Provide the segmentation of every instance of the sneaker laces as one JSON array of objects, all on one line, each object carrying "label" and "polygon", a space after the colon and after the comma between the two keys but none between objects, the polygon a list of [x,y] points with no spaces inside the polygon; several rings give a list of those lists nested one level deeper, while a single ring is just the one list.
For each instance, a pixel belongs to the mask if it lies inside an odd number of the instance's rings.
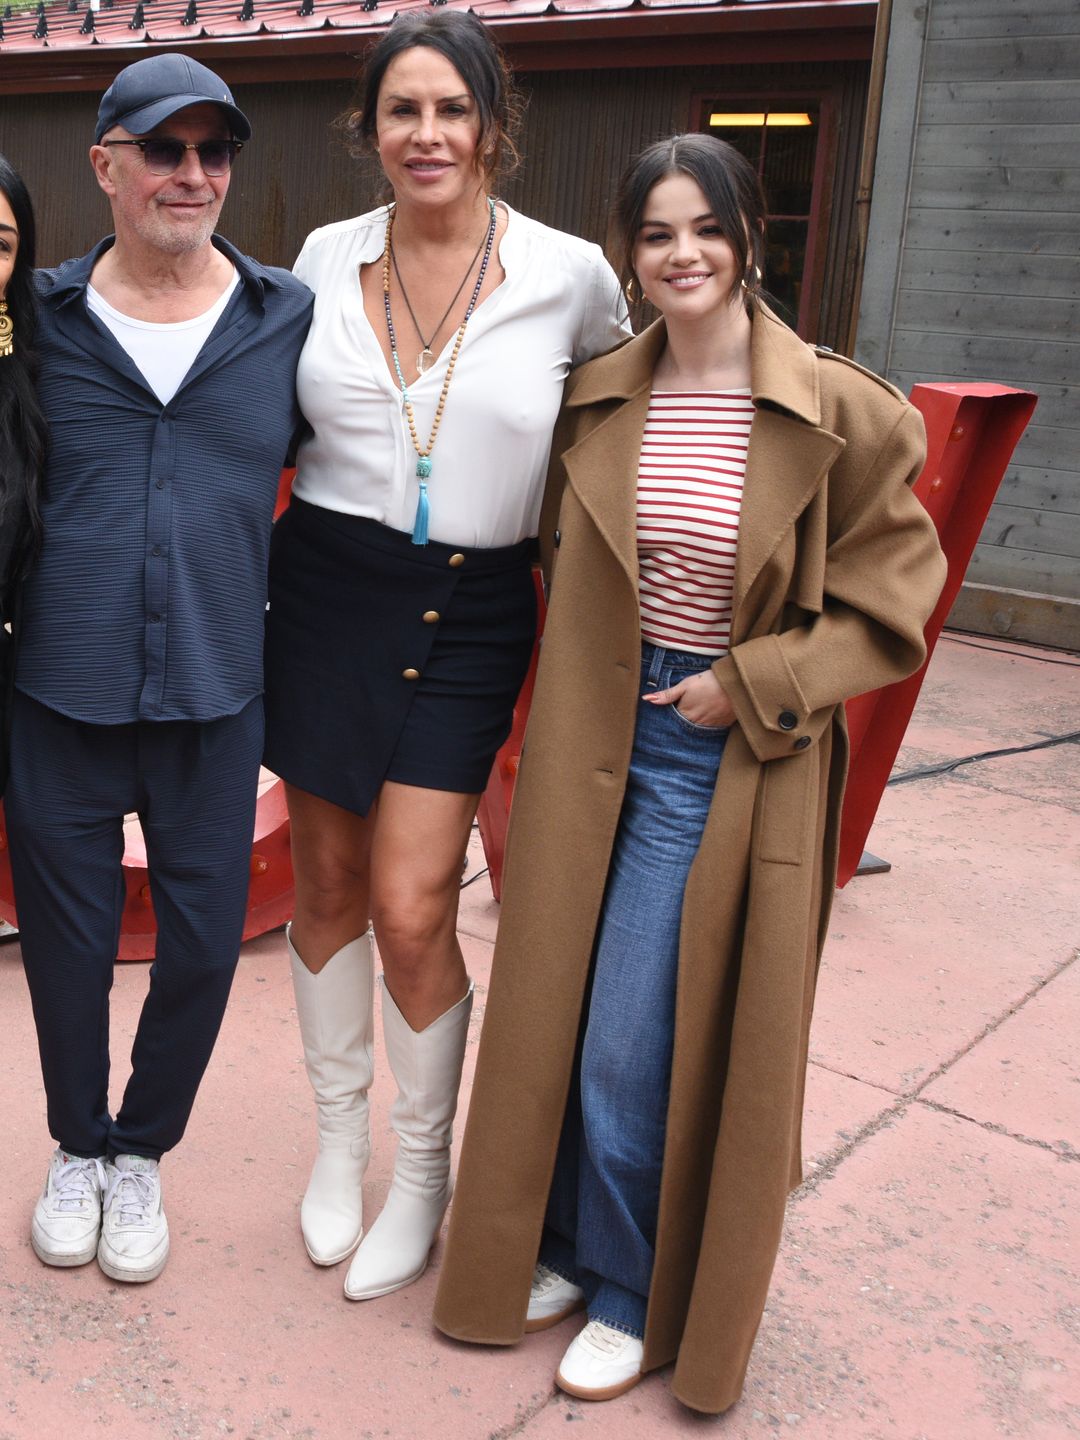
[{"label": "sneaker laces", "polygon": [[539,1298],[557,1286],[566,1283],[563,1277],[542,1262],[538,1262],[534,1268],[531,1290],[532,1297]]},{"label": "sneaker laces", "polygon": [[624,1346],[626,1341],[632,1337],[599,1320],[589,1322],[581,1333],[580,1340],[608,1357],[614,1357]]},{"label": "sneaker laces", "polygon": [[104,1189],[106,1181],[104,1168],[99,1158],[70,1157],[54,1170],[52,1178],[53,1209],[63,1212],[77,1212],[96,1199],[95,1188],[99,1192]]},{"label": "sneaker laces", "polygon": [[155,1177],[139,1171],[117,1171],[109,1182],[104,1201],[104,1211],[115,1211],[122,1225],[148,1225],[151,1219],[150,1212],[156,1205],[158,1188]]}]

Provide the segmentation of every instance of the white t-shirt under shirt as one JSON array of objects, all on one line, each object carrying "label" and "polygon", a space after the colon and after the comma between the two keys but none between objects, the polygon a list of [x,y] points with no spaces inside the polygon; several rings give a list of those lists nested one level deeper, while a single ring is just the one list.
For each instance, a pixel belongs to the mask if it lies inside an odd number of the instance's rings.
[{"label": "white t-shirt under shirt", "polygon": [[715,392],[659,392],[651,394],[639,461],[637,519],[641,628],[644,639],[668,649],[718,656],[729,649],[736,549],[750,429],[754,408],[749,389]]},{"label": "white t-shirt under shirt", "polygon": [[222,294],[210,309],[190,320],[166,323],[147,322],[126,315],[112,307],[92,285],[87,286],[87,307],[111,332],[139,370],[163,406],[173,398],[227,305],[239,281],[239,275],[233,266],[232,278]]},{"label": "white t-shirt under shirt", "polygon": [[[629,332],[621,289],[598,246],[547,227],[505,207],[509,220],[497,250],[506,278],[471,315],[456,365],[431,460],[429,537],[435,541],[484,548],[510,545],[536,533],[553,429],[569,368],[610,349]],[[315,293],[314,317],[298,370],[298,398],[314,433],[300,445],[294,495],[336,512],[368,517],[398,531],[411,532],[417,505],[416,455],[407,426],[403,399],[364,310],[358,267],[382,257],[388,211],[382,209],[325,227],[309,235],[293,270]],[[454,341],[452,336],[432,367],[408,387],[419,436],[426,443]]]}]

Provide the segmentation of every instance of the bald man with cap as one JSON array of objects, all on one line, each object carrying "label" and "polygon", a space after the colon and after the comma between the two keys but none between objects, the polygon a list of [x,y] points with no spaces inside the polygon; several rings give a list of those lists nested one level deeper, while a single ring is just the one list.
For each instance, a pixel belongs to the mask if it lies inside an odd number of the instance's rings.
[{"label": "bald man with cap", "polygon": [[[268,546],[279,473],[299,422],[294,370],[310,319],[311,295],[290,273],[258,264],[214,234],[232,170],[252,128],[222,79],[189,57],[163,53],[122,70],[101,100],[90,164],[111,208],[114,232],[85,256],[39,274],[41,394],[52,437],[45,480],[44,545],[22,594],[6,813],[24,962],[35,1015],[51,1133],[57,1143],[31,1223],[32,1246],[45,1264],[76,1267],[93,1259],[116,1281],[145,1282],[160,1274],[170,1250],[158,1162],[181,1138],[220,1027],[243,935],[262,735],[262,647]],[[131,1056],[131,1073],[115,1118],[109,1108],[109,996],[126,891],[122,868],[125,815],[140,818],[159,934]]]}]

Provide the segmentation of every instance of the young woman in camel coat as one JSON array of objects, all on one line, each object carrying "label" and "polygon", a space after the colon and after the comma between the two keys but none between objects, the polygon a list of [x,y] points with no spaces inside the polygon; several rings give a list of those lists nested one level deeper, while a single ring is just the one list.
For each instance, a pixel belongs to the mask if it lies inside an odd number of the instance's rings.
[{"label": "young woman in camel coat", "polygon": [[[923,629],[944,580],[944,563],[930,521],[908,489],[924,461],[921,417],[894,388],[845,359],[804,345],[753,293],[762,248],[760,216],[743,200],[744,248],[733,237],[735,327],[745,338],[745,377],[754,405],[739,523],[729,651],[710,665],[720,696],[709,714],[685,685],[676,696],[685,719],[730,725],[697,853],[686,881],[678,939],[673,1048],[651,1275],[639,1362],[620,1384],[570,1392],[607,1399],[647,1371],[674,1361],[673,1393],[694,1410],[720,1413],[738,1399],[774,1265],[787,1195],[802,1179],[800,1137],[808,1037],[816,975],[831,904],[847,753],[843,701],[902,678],[924,661]],[[581,1304],[526,1320],[559,1141],[575,1071],[599,920],[639,721],[641,627],[636,509],[639,456],[652,389],[680,387],[671,363],[687,332],[682,307],[702,303],[664,290],[662,264],[644,290],[669,316],[671,345],[663,319],[620,349],[581,368],[568,383],[540,534],[550,605],[508,846],[498,942],[435,1317],[441,1331],[461,1340],[507,1345]],[[650,150],[654,182],[643,205],[655,209],[656,178],[690,177],[707,212],[711,139],[679,136]],[[639,276],[641,207],[625,238]]]}]

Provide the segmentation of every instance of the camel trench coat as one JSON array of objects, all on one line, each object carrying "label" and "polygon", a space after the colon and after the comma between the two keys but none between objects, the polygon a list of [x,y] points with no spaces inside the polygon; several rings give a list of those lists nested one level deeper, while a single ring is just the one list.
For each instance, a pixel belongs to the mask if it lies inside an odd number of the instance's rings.
[{"label": "camel trench coat", "polygon": [[[688,879],[680,937],[673,1068],[643,1369],[675,1362],[673,1393],[689,1407],[716,1414],[738,1400],[778,1249],[787,1193],[802,1180],[800,1134],[811,1005],[833,890],[847,748],[842,701],[915,671],[925,657],[923,631],[946,571],[931,522],[908,488],[922,466],[925,446],[921,417],[895,389],[845,359],[813,350],[761,306],[752,327],[752,423],[737,551],[731,650],[713,666],[736,709],[701,845]],[[571,376],[556,436],[540,540],[552,590],[538,679],[512,813],[499,933],[435,1314],[438,1329],[457,1339],[504,1345],[520,1340],[569,1087],[598,918],[630,760],[639,692],[640,642],[636,540],[636,473],[653,372],[666,337],[662,322]]]}]

